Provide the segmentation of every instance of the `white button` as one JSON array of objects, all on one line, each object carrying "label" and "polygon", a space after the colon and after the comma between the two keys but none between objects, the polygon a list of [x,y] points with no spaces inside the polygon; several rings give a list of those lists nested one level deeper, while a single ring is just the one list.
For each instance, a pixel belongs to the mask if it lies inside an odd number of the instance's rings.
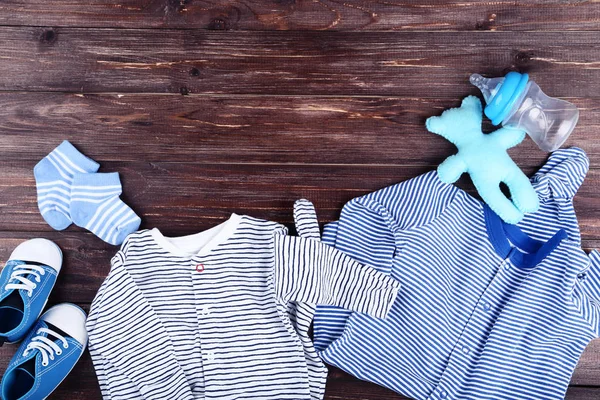
[{"label": "white button", "polygon": [[206,357],[208,361],[214,361],[215,357],[215,353],[213,351],[209,351],[206,353]]},{"label": "white button", "polygon": [[463,346],[462,349],[462,350],[464,354],[468,354],[470,351],[470,350],[467,346]]},{"label": "white button", "polygon": [[202,316],[206,316],[210,314],[210,307],[206,305],[201,308],[201,312],[200,312]]},{"label": "white button", "polygon": [[439,393],[439,397],[442,399],[446,399],[448,396],[448,392],[444,390],[443,390]]},{"label": "white button", "polygon": [[510,268],[510,263],[506,261],[505,260],[504,265],[505,270],[509,270]]},{"label": "white button", "polygon": [[486,302],[484,302],[482,306],[485,311],[489,311],[491,308],[491,307],[490,303]]}]

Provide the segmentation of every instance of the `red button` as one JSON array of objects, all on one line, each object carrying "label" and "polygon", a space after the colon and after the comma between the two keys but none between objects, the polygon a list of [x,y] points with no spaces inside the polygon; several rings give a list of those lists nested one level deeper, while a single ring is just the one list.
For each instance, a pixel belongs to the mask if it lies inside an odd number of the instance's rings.
[{"label": "red button", "polygon": [[203,272],[205,268],[203,264],[197,264],[196,267],[196,271],[199,272]]}]

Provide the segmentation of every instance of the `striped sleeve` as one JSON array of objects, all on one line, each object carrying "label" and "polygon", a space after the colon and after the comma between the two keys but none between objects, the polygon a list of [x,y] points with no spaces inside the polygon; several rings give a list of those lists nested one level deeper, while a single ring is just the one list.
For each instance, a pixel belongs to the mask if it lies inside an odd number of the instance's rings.
[{"label": "striped sleeve", "polygon": [[[323,305],[316,306],[315,316],[313,323],[313,341],[315,348],[319,351],[325,350],[329,345],[343,334],[348,318],[352,315],[351,311],[339,307]],[[322,238],[323,243],[336,248],[336,243],[338,220],[327,224],[324,228]]]},{"label": "striped sleeve", "polygon": [[390,274],[394,255],[402,244],[398,237],[398,233],[420,226],[426,225],[443,213],[450,203],[459,189],[452,185],[445,184],[439,180],[436,171],[431,172],[350,201],[343,208],[336,228],[335,247],[361,263],[370,265],[379,271]]},{"label": "striped sleeve", "polygon": [[284,235],[275,235],[275,270],[274,279],[275,289],[279,298],[285,302],[295,301],[312,304],[323,304],[339,306],[356,312],[365,313],[380,318],[386,317],[397,295],[400,284],[389,277],[353,260],[343,253],[316,240]]},{"label": "striped sleeve", "polygon": [[[359,262],[369,265],[381,272],[389,274],[391,270],[395,246],[394,236],[384,216],[368,208],[357,202],[352,202],[344,207],[340,221],[329,224],[325,228],[323,236],[323,243],[332,246],[348,255]],[[343,334],[347,320],[350,316],[351,312],[338,307],[322,305],[317,307],[314,323],[314,343],[316,349],[322,351]]]},{"label": "striped sleeve", "polygon": [[[397,250],[396,233],[427,224],[443,213],[459,190],[454,186],[441,182],[435,170],[417,177],[352,200],[345,205],[341,213],[339,221],[326,226],[323,236],[323,242],[347,254],[359,262],[370,265],[377,270],[389,274],[392,268],[393,257]],[[314,343],[317,350],[324,350],[335,340],[342,335],[350,312],[336,307],[318,306],[314,322]]]},{"label": "striped sleeve", "polygon": [[120,250],[111,262],[112,267],[102,292],[94,301],[86,327],[89,335],[89,342],[96,355],[109,363],[131,381],[136,383],[142,396],[146,399],[193,399],[192,393],[182,370],[174,356],[172,344],[163,326],[127,271],[124,267],[124,255]]},{"label": "striped sleeve", "polygon": [[600,253],[597,249],[590,253],[589,257],[591,262],[589,268],[580,274],[575,288],[574,295],[582,314],[584,318],[590,325],[596,337],[600,337]]},{"label": "striped sleeve", "polygon": [[317,240],[321,238],[318,221],[314,205],[309,200],[303,199],[299,199],[294,204],[294,223],[299,236],[306,238]]}]

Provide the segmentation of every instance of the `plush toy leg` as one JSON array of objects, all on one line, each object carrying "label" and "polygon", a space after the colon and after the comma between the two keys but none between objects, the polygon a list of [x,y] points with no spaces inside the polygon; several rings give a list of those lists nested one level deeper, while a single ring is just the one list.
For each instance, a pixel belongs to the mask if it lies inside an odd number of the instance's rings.
[{"label": "plush toy leg", "polygon": [[504,194],[501,190],[498,182],[494,182],[486,181],[485,178],[480,180],[474,179],[472,175],[473,182],[478,192],[484,201],[497,214],[501,217],[501,219],[510,224],[516,224],[523,218],[523,214]]},{"label": "plush toy leg", "polygon": [[449,157],[443,162],[439,165],[437,170],[440,180],[445,183],[450,184],[456,182],[463,173],[467,171],[467,166],[465,162],[459,157],[456,155],[454,155]]},{"label": "plush toy leg", "polygon": [[524,213],[536,212],[539,208],[539,201],[538,196],[531,184],[529,179],[519,170],[518,172],[505,181],[510,191],[513,202],[519,210],[520,210]]}]

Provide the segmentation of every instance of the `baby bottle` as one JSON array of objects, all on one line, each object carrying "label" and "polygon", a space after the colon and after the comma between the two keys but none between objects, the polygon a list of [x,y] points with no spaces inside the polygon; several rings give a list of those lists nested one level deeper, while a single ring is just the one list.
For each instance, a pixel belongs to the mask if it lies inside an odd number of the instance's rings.
[{"label": "baby bottle", "polygon": [[509,72],[504,78],[485,78],[478,74],[472,74],[469,81],[481,91],[487,104],[484,111],[485,115],[496,125],[508,126],[525,131],[542,150],[550,152],[558,149],[567,139],[576,125],[579,117],[578,109],[572,104],[563,100],[547,96],[535,82],[529,80],[529,75],[516,72]]}]

